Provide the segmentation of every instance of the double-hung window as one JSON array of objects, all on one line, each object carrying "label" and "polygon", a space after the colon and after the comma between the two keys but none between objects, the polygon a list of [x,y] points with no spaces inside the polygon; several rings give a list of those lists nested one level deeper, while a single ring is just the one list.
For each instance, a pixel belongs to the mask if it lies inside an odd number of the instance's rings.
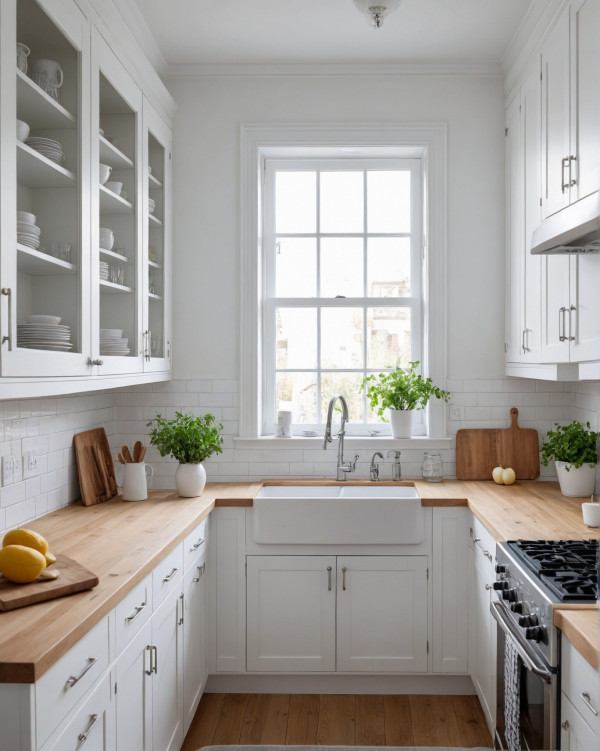
[{"label": "double-hung window", "polygon": [[[340,159],[266,158],[264,166],[262,253],[262,434],[272,433],[278,410],[292,410],[295,435],[322,429],[331,397],[341,391],[348,401],[350,421],[349,434],[389,433],[389,428],[371,409],[361,384],[365,376],[424,358],[423,284],[424,250],[423,162],[421,158],[345,158]],[[421,419],[417,432],[425,433],[425,422]]]}]

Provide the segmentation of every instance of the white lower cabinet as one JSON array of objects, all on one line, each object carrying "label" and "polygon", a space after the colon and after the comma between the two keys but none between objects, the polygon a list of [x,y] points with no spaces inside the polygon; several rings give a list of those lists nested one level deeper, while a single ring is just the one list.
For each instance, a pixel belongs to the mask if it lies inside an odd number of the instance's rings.
[{"label": "white lower cabinet", "polygon": [[152,751],[152,622],[147,622],[117,659],[114,670],[114,689],[117,742],[117,751],[130,751],[134,749],[141,751]]},{"label": "white lower cabinet", "polygon": [[560,747],[562,751],[591,751],[600,747],[600,737],[596,735],[567,697],[564,692],[561,695],[561,734]]},{"label": "white lower cabinet", "polygon": [[281,672],[398,672],[427,672],[427,556],[298,556],[247,556],[247,670],[252,671]]},{"label": "white lower cabinet", "polygon": [[206,555],[204,551],[192,564],[185,574],[183,583],[184,605],[183,644],[183,661],[184,665],[183,676],[183,728],[184,736],[188,730],[205,688],[207,676],[206,647]]},{"label": "white lower cabinet", "polygon": [[337,559],[338,584],[337,593],[337,670],[347,672],[427,672],[427,556],[344,556]]}]

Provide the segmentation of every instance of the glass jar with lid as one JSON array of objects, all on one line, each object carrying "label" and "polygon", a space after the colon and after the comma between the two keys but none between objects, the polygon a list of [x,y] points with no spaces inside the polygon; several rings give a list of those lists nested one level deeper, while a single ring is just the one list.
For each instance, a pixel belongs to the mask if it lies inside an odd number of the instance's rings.
[{"label": "glass jar with lid", "polygon": [[440,482],[443,478],[443,464],[441,454],[437,452],[425,452],[422,467],[422,473],[423,479],[429,482]]}]

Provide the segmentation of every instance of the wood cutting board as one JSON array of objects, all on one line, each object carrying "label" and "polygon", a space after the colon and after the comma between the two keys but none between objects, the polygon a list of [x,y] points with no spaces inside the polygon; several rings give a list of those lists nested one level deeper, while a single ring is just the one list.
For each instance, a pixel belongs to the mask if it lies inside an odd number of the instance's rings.
[{"label": "wood cutting board", "polygon": [[523,429],[518,426],[518,409],[514,407],[510,409],[511,425],[506,429],[462,429],[457,432],[456,441],[456,475],[459,480],[492,480],[492,471],[496,466],[511,467],[515,470],[517,479],[536,479],[540,475],[539,443],[537,430],[530,428]]},{"label": "wood cutting board", "polygon": [[106,501],[118,494],[115,476],[114,466],[106,433],[103,427],[79,433],[74,436],[74,445],[76,454],[82,503],[87,506]]},{"label": "wood cutting board", "polygon": [[15,584],[0,577],[0,611],[7,611],[71,594],[95,587],[99,582],[99,578],[94,574],[69,557],[59,554],[56,561],[50,568],[60,570],[60,575],[57,579],[49,580],[38,580],[25,584]]}]

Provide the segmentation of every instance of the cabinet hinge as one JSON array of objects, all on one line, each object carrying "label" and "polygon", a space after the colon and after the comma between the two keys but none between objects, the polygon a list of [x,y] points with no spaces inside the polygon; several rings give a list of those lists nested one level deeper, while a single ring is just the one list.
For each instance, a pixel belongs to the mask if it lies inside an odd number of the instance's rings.
[{"label": "cabinet hinge", "polygon": [[507,126],[505,129],[505,137],[507,137],[509,132],[509,128]]},{"label": "cabinet hinge", "polygon": [[429,578],[429,568],[427,568],[426,571],[426,577],[428,581]]},{"label": "cabinet hinge", "polygon": [[114,687],[114,693],[116,696],[117,692],[117,682],[115,682]]}]

